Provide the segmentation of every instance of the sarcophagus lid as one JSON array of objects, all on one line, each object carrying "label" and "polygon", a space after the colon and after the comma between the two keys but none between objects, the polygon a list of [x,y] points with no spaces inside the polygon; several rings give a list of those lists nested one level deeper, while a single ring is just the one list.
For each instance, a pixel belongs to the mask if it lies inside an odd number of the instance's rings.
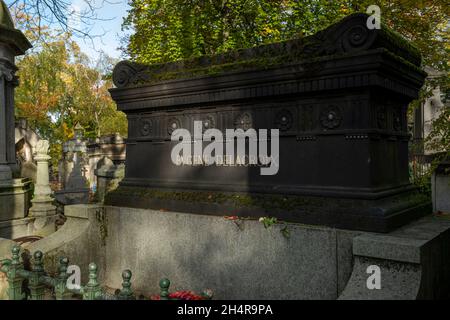
[{"label": "sarcophagus lid", "polygon": [[421,60],[419,52],[404,39],[382,25],[380,29],[368,29],[366,14],[355,14],[312,36],[227,53],[156,65],[144,65],[126,61],[118,63],[113,72],[115,87],[110,92],[119,109],[127,114],[128,122],[126,174],[118,189],[108,195],[107,204],[217,215],[231,215],[257,217],[270,215],[282,220],[362,230],[387,231],[427,212],[429,205],[410,185],[408,171],[407,106],[417,96],[426,75],[420,68]]}]

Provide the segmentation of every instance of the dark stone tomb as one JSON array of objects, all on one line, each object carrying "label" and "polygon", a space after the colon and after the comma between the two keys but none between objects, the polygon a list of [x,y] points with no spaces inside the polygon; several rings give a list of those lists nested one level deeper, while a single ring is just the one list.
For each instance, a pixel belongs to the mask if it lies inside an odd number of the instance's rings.
[{"label": "dark stone tomb", "polygon": [[[206,214],[250,217],[273,216],[281,220],[360,230],[386,232],[428,212],[431,204],[416,192],[409,182],[408,161],[407,105],[417,97],[426,75],[420,68],[421,60],[419,52],[401,37],[383,26],[377,31],[366,28],[367,14],[357,14],[348,17],[313,36],[216,55],[150,66],[124,61],[114,68],[113,78],[116,88],[109,90],[120,110],[126,113],[129,125],[125,176],[118,189],[107,195],[106,203],[112,205]],[[202,121],[203,132],[214,127],[225,134],[226,129],[279,129],[279,165],[276,174],[262,175],[260,162],[256,165],[176,164],[171,161],[171,151],[179,141],[171,141],[171,133],[180,127],[194,133],[194,121]],[[211,143],[203,141],[203,147]],[[269,136],[268,145],[274,138]]]}]

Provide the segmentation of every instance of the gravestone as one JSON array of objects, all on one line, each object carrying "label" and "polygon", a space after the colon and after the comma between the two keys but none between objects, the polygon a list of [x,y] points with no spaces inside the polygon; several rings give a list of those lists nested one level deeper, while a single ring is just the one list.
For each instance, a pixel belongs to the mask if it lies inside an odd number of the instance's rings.
[{"label": "gravestone", "polygon": [[16,162],[15,141],[14,98],[14,89],[18,84],[18,78],[15,74],[17,70],[15,63],[15,57],[22,55],[32,46],[24,35],[18,30],[14,28],[13,22],[6,5],[2,0],[0,0],[0,232],[3,234],[2,228],[10,228],[9,221],[13,219],[25,218],[28,212],[30,197],[30,187],[31,181],[27,179],[15,179],[18,174],[18,167]]},{"label": "gravestone", "polygon": [[24,178],[28,178],[35,182],[36,182],[36,174],[37,168],[33,156],[37,143],[40,139],[34,130],[28,127],[27,120],[22,118],[16,121],[15,128],[15,142],[17,158],[18,163],[20,170],[20,176]]},{"label": "gravestone", "polygon": [[[355,13],[313,36],[210,56],[205,56],[188,60],[150,66],[124,61],[117,64],[113,72],[114,87],[110,92],[119,109],[127,114],[128,132],[125,176],[118,189],[106,195],[106,203],[117,206],[162,209],[202,214],[247,216],[254,217],[270,215],[282,220],[360,230],[386,232],[429,212],[431,208],[429,201],[420,195],[410,183],[408,173],[408,139],[406,116],[408,104],[417,97],[426,75],[422,70],[420,53],[407,41],[387,28],[369,30],[366,25],[368,15]],[[218,129],[223,136],[216,135],[215,145],[236,147],[233,136],[224,138],[227,129],[245,131],[249,137],[244,144],[246,159],[239,161],[235,155],[228,160],[210,164],[205,161],[190,161],[191,150],[203,150],[212,143],[201,135],[209,129]],[[249,148],[268,149],[276,156],[276,140],[280,142],[278,157],[249,163]],[[181,142],[170,140],[176,129],[185,129],[191,136]],[[180,161],[173,161],[172,151],[181,145],[185,148]],[[270,133],[264,136],[262,129],[268,129]],[[272,171],[263,175],[264,169]]]},{"label": "gravestone", "polygon": [[97,178],[97,190],[96,188],[97,196],[97,201],[103,202],[106,193],[115,189],[120,181],[124,176],[124,164],[115,165],[113,161],[108,157],[105,156],[97,162],[97,167],[94,172]]},{"label": "gravestone", "polygon": [[89,159],[88,172],[86,173],[88,178],[91,189],[98,189],[99,182],[98,179],[98,175],[95,173],[97,169],[100,169],[99,162],[106,157],[112,161],[115,166],[119,166],[125,163],[125,159],[126,149],[125,140],[120,135],[116,133],[117,134],[111,134],[99,137],[92,141],[87,144],[87,155]]},{"label": "gravestone", "polygon": [[88,181],[86,178],[87,167],[86,154],[87,150],[86,146],[86,142],[83,137],[83,128],[78,124],[74,127],[75,131],[74,137],[63,144],[63,157],[59,164],[59,179],[63,189],[54,193],[57,201],[65,205],[70,204],[75,204],[88,203],[89,199],[89,194]]}]

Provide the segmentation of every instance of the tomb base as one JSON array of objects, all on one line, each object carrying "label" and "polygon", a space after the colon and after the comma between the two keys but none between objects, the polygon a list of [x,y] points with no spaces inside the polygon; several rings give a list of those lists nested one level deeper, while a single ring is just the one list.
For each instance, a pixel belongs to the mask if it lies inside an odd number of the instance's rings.
[{"label": "tomb base", "polygon": [[9,180],[0,181],[0,221],[4,221],[23,218],[27,216],[30,205],[31,193],[31,179],[11,179]]},{"label": "tomb base", "polygon": [[52,216],[56,214],[56,208],[52,203],[52,198],[50,201],[46,200],[42,201],[32,199],[33,206],[30,209],[30,216],[37,217],[43,217]]},{"label": "tomb base", "polygon": [[[201,291],[208,288],[214,292],[214,299],[426,299],[447,298],[450,291],[449,273],[450,249],[448,245],[450,237],[450,221],[448,216],[429,216],[411,223],[388,234],[370,233],[292,223],[277,223],[267,227],[257,220],[230,220],[217,216],[195,215],[176,212],[95,205],[71,205],[65,208],[67,222],[53,235],[30,244],[29,251],[41,250],[49,261],[65,255],[83,270],[88,270],[89,263],[95,261],[99,267],[99,282],[111,288],[120,288],[122,281],[120,275],[125,267],[133,271],[133,291],[149,296],[159,292],[158,282],[162,278],[170,278],[172,291],[190,289],[194,291]],[[381,290],[370,289],[366,286],[368,278],[367,266],[377,265],[381,270]],[[87,281],[87,272],[82,272],[82,283]]]},{"label": "tomb base", "polygon": [[372,194],[372,198],[343,198],[318,196],[294,195],[237,193],[212,191],[187,191],[160,189],[126,186],[119,186],[119,188],[107,194],[105,204],[115,206],[173,211],[207,215],[248,217],[257,218],[265,216],[275,217],[279,220],[285,221],[355,230],[378,232],[388,232],[409,222],[431,212],[431,204],[427,198],[415,191],[413,187],[407,186],[401,189],[391,190],[391,194],[385,191],[383,196],[379,194]]},{"label": "tomb base", "polygon": [[50,234],[56,231],[56,223],[55,225],[56,217],[56,208],[53,204],[53,198],[47,197],[48,198],[36,199],[32,199],[32,206],[30,209],[30,215],[33,219],[30,232],[35,235],[45,236]]}]

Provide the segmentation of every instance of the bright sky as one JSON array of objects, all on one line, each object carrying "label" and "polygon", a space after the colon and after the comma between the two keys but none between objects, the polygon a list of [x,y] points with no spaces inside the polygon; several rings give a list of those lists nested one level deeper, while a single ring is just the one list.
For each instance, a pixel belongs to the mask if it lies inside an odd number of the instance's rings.
[{"label": "bright sky", "polygon": [[[99,8],[96,12],[98,20],[93,21],[89,28],[91,28],[89,34],[96,35],[101,35],[101,37],[95,37],[92,41],[74,37],[80,46],[81,50],[89,56],[94,61],[99,55],[99,51],[102,50],[111,57],[116,58],[121,58],[121,52],[118,48],[120,45],[120,38],[126,34],[120,30],[123,19],[127,14],[129,8],[127,0],[106,0],[110,3],[105,2],[105,0],[93,0],[95,6]],[[82,0],[67,0],[71,5],[74,10],[83,11],[83,9],[88,8],[87,4]],[[69,24],[76,28],[78,23],[80,22],[69,18]],[[13,0],[7,0],[5,1],[8,5],[14,2]],[[59,29],[59,25],[55,24],[54,27]]]},{"label": "bright sky", "polygon": [[[75,38],[79,44],[83,52],[89,55],[94,61],[98,55],[98,51],[102,50],[111,57],[118,58],[120,57],[121,53],[118,48],[120,45],[120,38],[126,34],[120,30],[123,19],[127,14],[129,7],[126,0],[110,0],[111,3],[104,3],[102,7],[97,11],[98,19],[105,19],[105,21],[98,20],[93,23],[91,33],[94,35],[102,35],[100,38],[94,38],[94,42],[87,40],[79,39]],[[73,0],[72,5],[76,8],[83,8],[87,5],[81,0]],[[100,5],[102,0],[101,0],[96,0]]]}]

